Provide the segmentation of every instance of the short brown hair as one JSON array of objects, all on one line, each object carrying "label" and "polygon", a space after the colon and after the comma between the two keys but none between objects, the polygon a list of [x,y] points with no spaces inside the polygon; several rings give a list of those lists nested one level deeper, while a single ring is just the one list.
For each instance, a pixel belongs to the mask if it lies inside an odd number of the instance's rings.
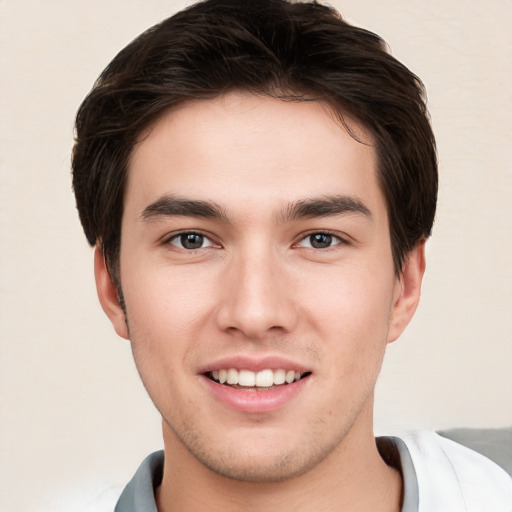
[{"label": "short brown hair", "polygon": [[72,159],[74,192],[81,221],[89,243],[101,245],[111,274],[119,290],[119,254],[123,199],[129,157],[140,133],[170,108],[188,100],[216,97],[230,90],[240,90],[294,100],[306,98],[326,102],[343,120],[343,113],[349,114],[363,124],[372,134],[378,158],[378,179],[387,203],[392,251],[396,272],[400,272],[405,256],[416,244],[430,235],[435,213],[437,194],[437,163],[435,143],[425,102],[424,87],[420,80],[388,52],[382,39],[373,33],[349,24],[333,9],[315,2],[296,2],[285,0],[207,0],[193,5],[147,30],[119,53],[103,72],[80,107],[76,119],[76,140]]}]

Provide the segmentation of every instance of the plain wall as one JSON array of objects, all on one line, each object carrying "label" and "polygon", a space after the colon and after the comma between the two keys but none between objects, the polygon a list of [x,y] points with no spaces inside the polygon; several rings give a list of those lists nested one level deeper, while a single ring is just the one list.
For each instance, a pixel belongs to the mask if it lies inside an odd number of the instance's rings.
[{"label": "plain wall", "polygon": [[[117,51],[144,29],[189,3],[182,1],[142,0],[25,1],[2,0],[0,8],[0,510],[15,512],[110,511],[121,486],[127,482],[144,456],[162,446],[159,417],[140,384],[128,342],[117,338],[97,302],[93,281],[92,254],[79,225],[71,191],[70,168],[74,112],[99,73]],[[442,428],[453,426],[495,427],[512,424],[512,199],[512,31],[512,2],[508,0],[430,0],[341,0],[332,2],[348,19],[385,37],[393,53],[424,80],[440,152],[440,199],[434,234],[427,247],[428,264],[420,309],[404,336],[390,347],[377,390],[376,431],[387,433],[413,427]]]}]

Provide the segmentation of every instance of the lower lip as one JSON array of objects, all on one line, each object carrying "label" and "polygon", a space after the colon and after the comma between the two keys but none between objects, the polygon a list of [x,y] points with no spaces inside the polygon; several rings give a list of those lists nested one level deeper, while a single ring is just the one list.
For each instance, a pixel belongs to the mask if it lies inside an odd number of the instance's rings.
[{"label": "lower lip", "polygon": [[309,376],[290,384],[281,385],[267,391],[249,391],[230,387],[216,382],[203,375],[202,380],[210,392],[221,402],[233,409],[247,413],[262,413],[275,411],[283,407],[299,394],[306,384],[310,377]]}]

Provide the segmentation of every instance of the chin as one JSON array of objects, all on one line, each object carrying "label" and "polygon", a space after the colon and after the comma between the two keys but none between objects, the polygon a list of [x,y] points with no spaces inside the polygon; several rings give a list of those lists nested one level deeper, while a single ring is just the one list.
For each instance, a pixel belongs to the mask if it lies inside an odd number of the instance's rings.
[{"label": "chin", "polygon": [[189,430],[185,436],[180,439],[183,448],[202,465],[217,475],[236,481],[258,483],[276,483],[299,477],[315,468],[336,451],[343,439],[344,435],[328,436],[316,433],[291,440],[289,436],[268,437],[264,435],[260,437],[240,436],[229,436],[222,440],[205,442],[204,438],[193,436]]},{"label": "chin", "polygon": [[321,461],[324,457],[318,457],[318,461],[304,458],[300,454],[294,453],[286,455],[281,454],[263,457],[249,456],[234,459],[224,458],[198,459],[201,463],[216,474],[229,479],[242,482],[260,483],[261,484],[282,482],[288,480],[298,477],[306,473]]}]

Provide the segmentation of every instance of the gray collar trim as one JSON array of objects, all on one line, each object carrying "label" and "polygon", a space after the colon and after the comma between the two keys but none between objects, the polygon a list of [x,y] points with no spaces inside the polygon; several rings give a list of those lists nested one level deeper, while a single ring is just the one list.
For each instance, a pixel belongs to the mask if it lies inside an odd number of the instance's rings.
[{"label": "gray collar trim", "polygon": [[[151,454],[144,460],[132,479],[124,489],[115,508],[115,512],[158,512],[155,500],[155,490],[161,483],[163,473],[164,451],[159,451]],[[404,483],[404,491],[402,512],[418,512],[419,495],[416,475],[408,448],[400,438],[394,437],[378,437],[377,444],[380,452],[385,461],[401,471]]]}]

